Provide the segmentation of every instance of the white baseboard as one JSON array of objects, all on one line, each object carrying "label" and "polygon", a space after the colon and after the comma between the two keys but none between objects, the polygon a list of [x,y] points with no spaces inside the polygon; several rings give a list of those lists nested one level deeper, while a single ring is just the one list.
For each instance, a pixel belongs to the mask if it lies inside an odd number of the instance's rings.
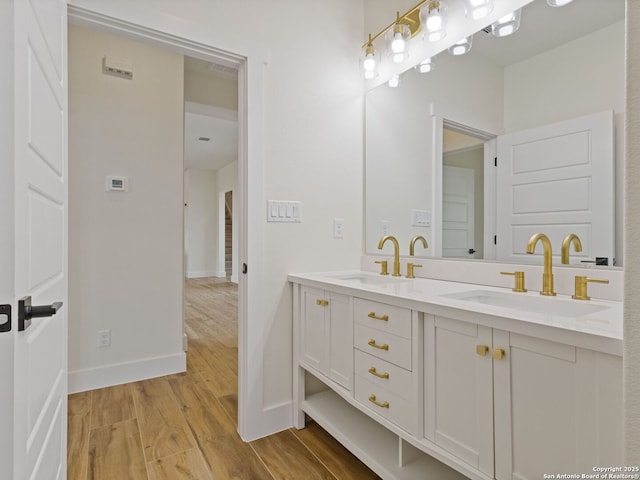
[{"label": "white baseboard", "polygon": [[217,273],[216,271],[215,277],[220,278],[225,278],[226,276],[226,271],[218,271]]},{"label": "white baseboard", "polygon": [[281,404],[264,408],[260,415],[260,418],[253,418],[251,422],[248,422],[247,429],[244,435],[240,435],[243,441],[248,442],[292,428],[292,418],[293,401],[288,401]]},{"label": "white baseboard", "polygon": [[74,393],[153,378],[186,371],[186,355],[183,351],[179,353],[168,356],[143,359],[136,361],[83,370],[69,371],[68,376],[68,393]]},{"label": "white baseboard", "polygon": [[213,277],[217,277],[219,272],[215,271],[190,271],[186,273],[186,277],[189,278],[198,278]]}]

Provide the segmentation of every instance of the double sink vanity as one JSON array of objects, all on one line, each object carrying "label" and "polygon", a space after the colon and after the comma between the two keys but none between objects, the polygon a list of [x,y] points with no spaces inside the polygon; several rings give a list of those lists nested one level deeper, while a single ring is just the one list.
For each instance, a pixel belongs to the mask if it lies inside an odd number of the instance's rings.
[{"label": "double sink vanity", "polygon": [[[597,466],[622,465],[622,301],[614,299],[575,300],[569,291],[574,277],[585,277],[590,268],[559,268],[559,295],[541,295],[536,291],[515,292],[504,286],[508,278],[500,274],[506,265],[420,258],[422,279],[380,274],[380,257],[364,256],[360,271],[296,274],[288,276],[294,291],[294,425],[303,429],[307,414],[384,479],[540,479],[545,474],[590,474]],[[544,271],[539,265],[524,265],[522,276],[538,291]],[[613,285],[596,287],[594,297],[608,297],[599,293],[619,286],[617,272],[608,270]],[[414,259],[407,257],[403,268]]]}]

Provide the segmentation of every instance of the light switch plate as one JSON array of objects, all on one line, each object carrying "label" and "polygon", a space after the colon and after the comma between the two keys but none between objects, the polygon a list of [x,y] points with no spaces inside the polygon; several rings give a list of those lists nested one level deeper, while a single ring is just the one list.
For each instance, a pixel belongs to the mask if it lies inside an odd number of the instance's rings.
[{"label": "light switch plate", "polygon": [[334,239],[340,239],[344,238],[344,219],[342,218],[335,218],[334,221],[333,235]]},{"label": "light switch plate", "polygon": [[268,200],[267,205],[267,222],[292,223],[300,223],[302,215],[302,204],[298,201],[290,201]]}]

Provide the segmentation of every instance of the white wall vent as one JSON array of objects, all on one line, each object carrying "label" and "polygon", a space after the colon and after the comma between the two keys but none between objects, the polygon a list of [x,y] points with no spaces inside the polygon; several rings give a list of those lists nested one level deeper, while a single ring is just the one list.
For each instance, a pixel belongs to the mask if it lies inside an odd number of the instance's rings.
[{"label": "white wall vent", "polygon": [[129,80],[133,79],[133,69],[132,62],[128,60],[120,59],[109,58],[105,55],[102,60],[102,70],[103,74],[112,75],[120,78],[129,79]]}]

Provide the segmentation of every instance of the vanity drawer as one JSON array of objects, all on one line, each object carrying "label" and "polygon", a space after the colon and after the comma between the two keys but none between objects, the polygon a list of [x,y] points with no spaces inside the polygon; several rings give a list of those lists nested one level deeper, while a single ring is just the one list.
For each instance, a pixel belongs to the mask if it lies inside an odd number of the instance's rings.
[{"label": "vanity drawer", "polygon": [[367,326],[391,333],[406,338],[411,338],[411,309],[393,306],[373,301],[355,298],[354,302],[355,322],[359,324]]},{"label": "vanity drawer", "polygon": [[415,407],[408,400],[404,399],[364,378],[357,375],[355,377],[355,398],[358,402],[372,411],[382,416],[405,430],[411,432],[415,416]]},{"label": "vanity drawer", "polygon": [[356,325],[354,333],[354,345],[357,349],[411,371],[411,359],[412,347],[410,339],[405,338],[362,325]]},{"label": "vanity drawer", "polygon": [[355,352],[355,374],[367,379],[372,383],[378,386],[395,393],[399,397],[407,399],[411,396],[412,388],[412,373],[409,371],[356,349]]}]

